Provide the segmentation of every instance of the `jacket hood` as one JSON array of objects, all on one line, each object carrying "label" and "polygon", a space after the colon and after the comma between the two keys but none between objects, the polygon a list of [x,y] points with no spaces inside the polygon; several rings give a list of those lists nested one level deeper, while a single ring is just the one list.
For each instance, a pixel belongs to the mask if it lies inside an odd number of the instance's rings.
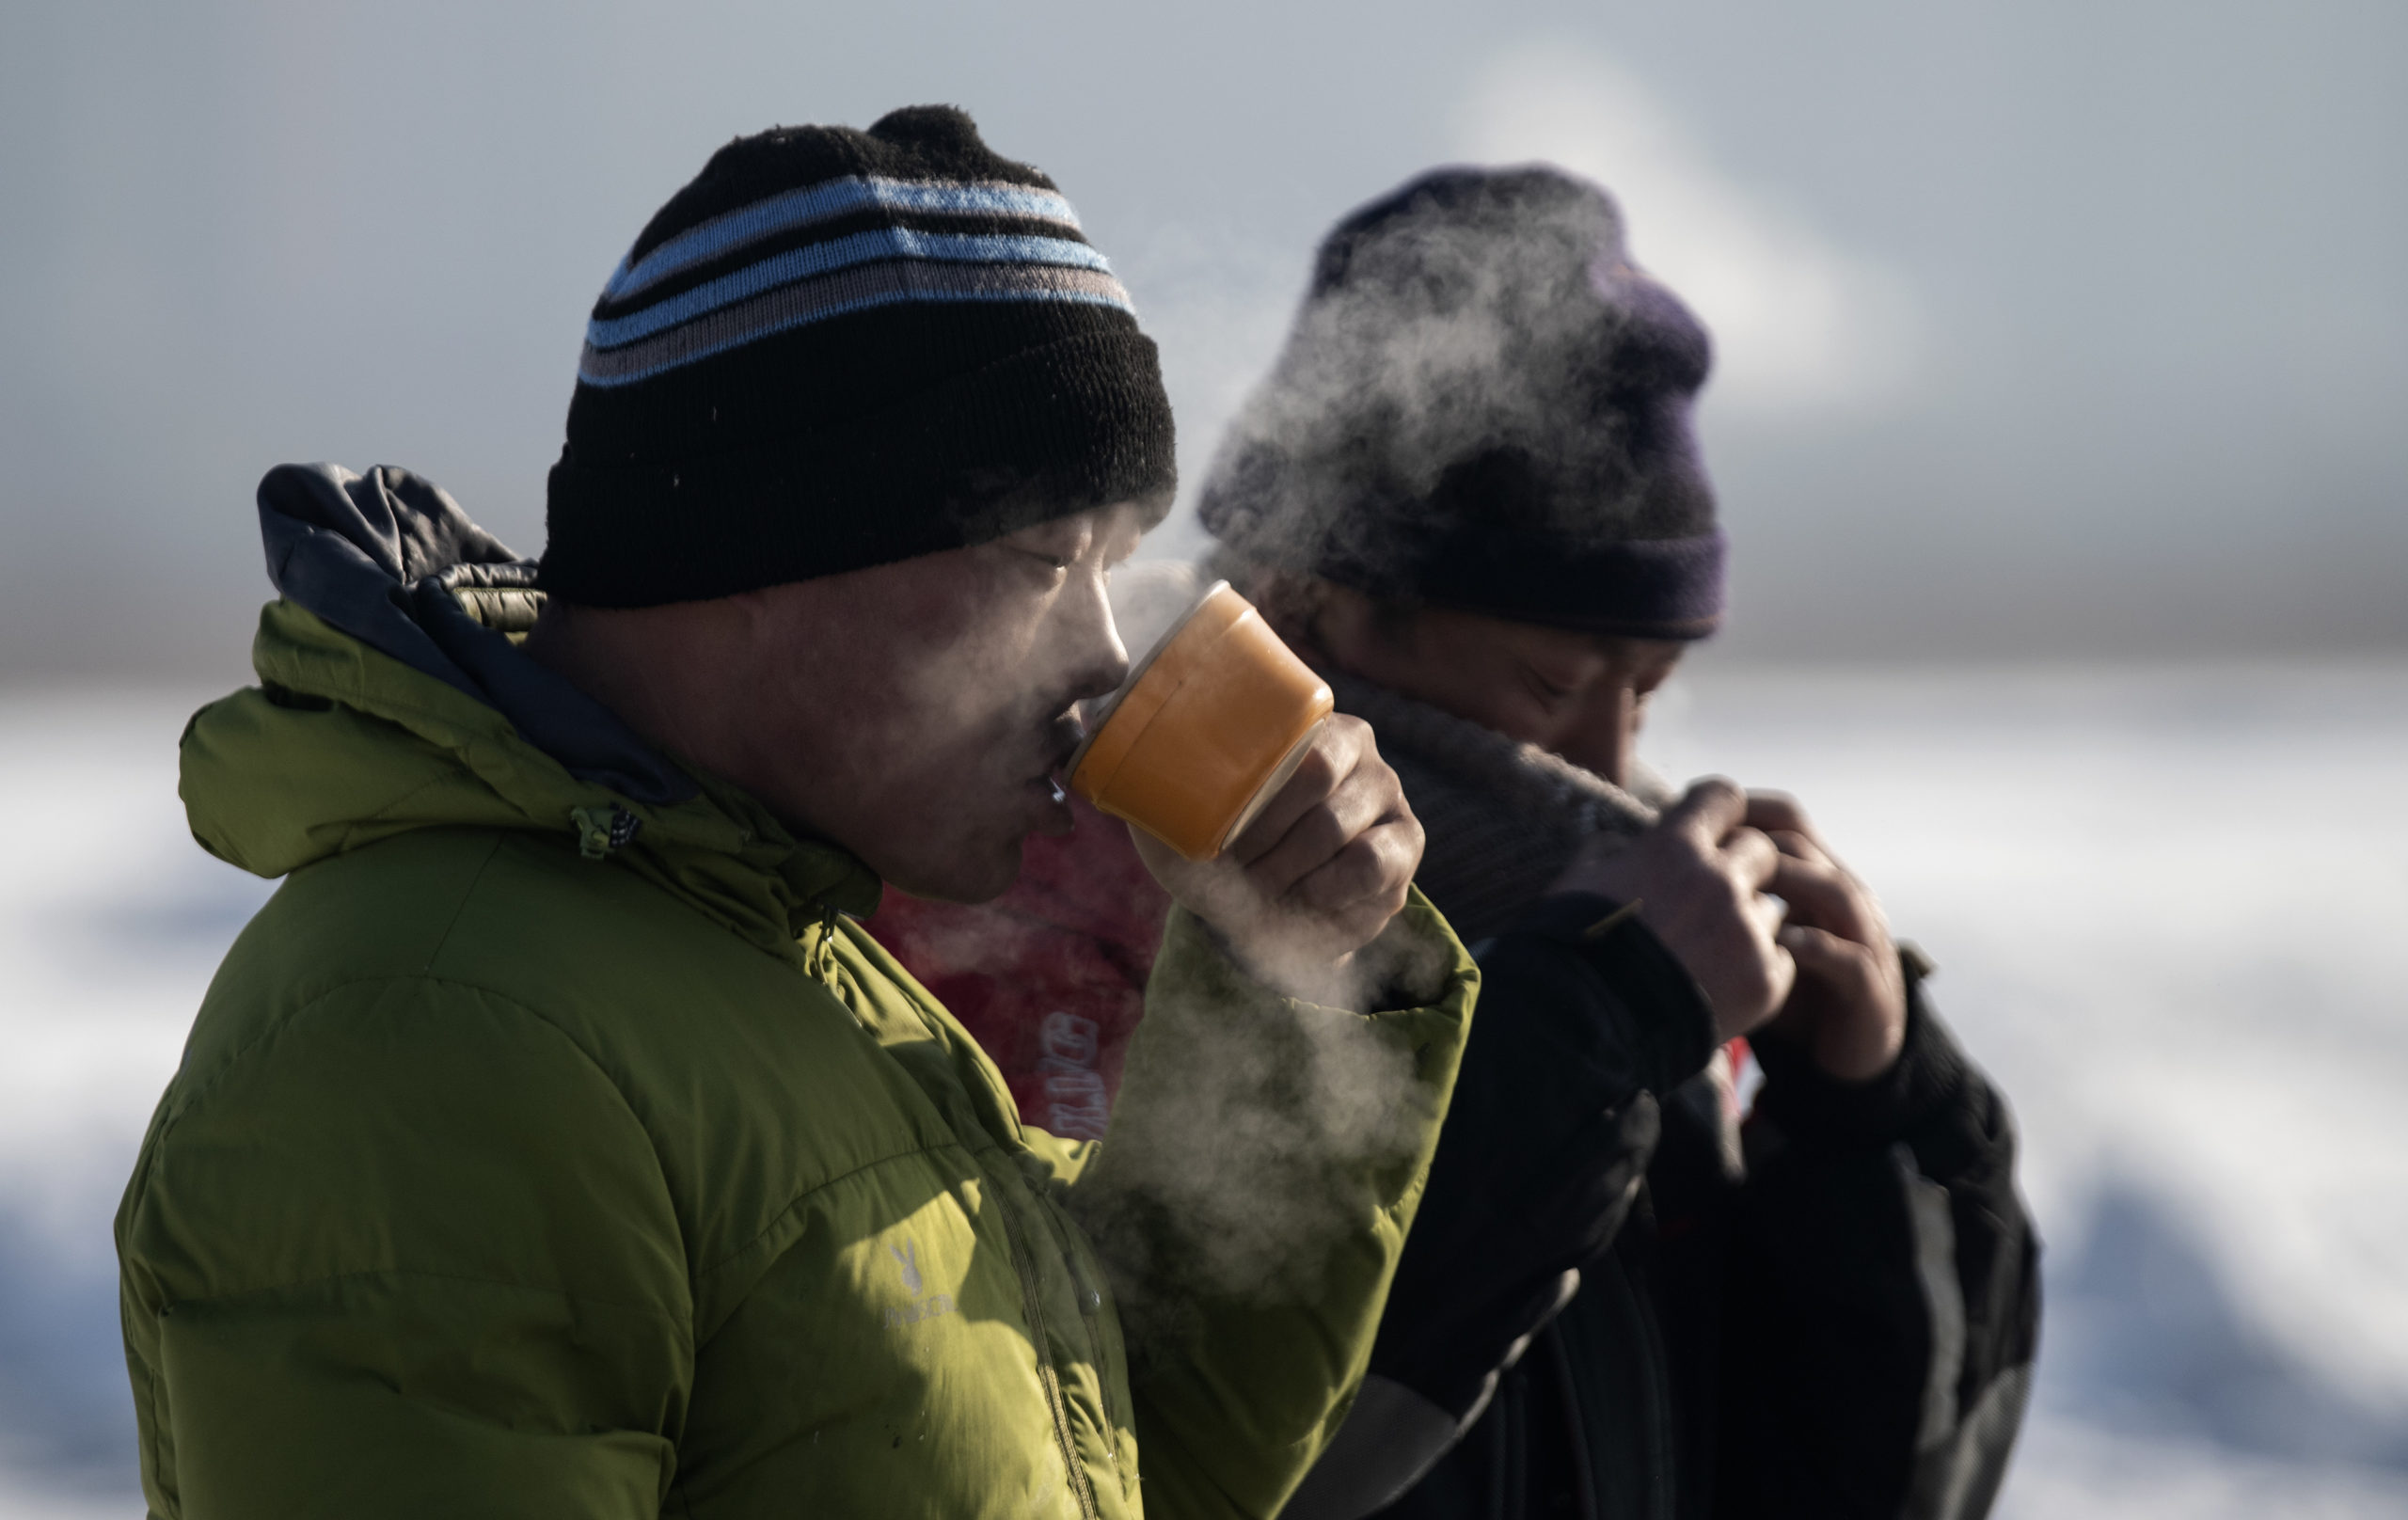
[{"label": "jacket hood", "polygon": [[517,648],[542,608],[534,566],[473,523],[449,494],[409,471],[381,466],[365,475],[325,464],[278,467],[263,479],[257,499],[269,576],[282,597],[264,608],[252,656],[261,682],[197,713],[182,742],[182,793],[195,836],[210,852],[266,878],[414,829],[460,826],[526,830],[561,835],[590,856],[640,870],[752,939],[786,951],[808,925],[835,911],[872,912],[880,888],[867,868],[833,844],[796,839],[743,790],[662,755],[603,706]]}]

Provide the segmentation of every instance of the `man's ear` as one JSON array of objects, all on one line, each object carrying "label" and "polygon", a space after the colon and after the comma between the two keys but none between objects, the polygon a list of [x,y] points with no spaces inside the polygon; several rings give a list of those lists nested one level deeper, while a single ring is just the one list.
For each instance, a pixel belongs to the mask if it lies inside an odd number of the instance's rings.
[{"label": "man's ear", "polygon": [[1322,578],[1299,577],[1306,612],[1300,628],[1315,647],[1343,666],[1353,669],[1367,650],[1377,647],[1387,655],[1410,660],[1418,657],[1418,607],[1409,602],[1379,598]]},{"label": "man's ear", "polygon": [[1253,565],[1245,582],[1237,586],[1281,638],[1291,644],[1326,654],[1330,645],[1321,627],[1323,617],[1331,610],[1330,594],[1338,589],[1323,579],[1274,567]]}]

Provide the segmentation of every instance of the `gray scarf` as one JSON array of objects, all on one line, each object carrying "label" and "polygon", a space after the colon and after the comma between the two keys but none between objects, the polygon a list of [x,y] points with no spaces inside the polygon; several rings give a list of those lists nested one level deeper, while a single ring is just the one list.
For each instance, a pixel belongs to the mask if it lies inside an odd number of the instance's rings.
[{"label": "gray scarf", "polygon": [[1383,757],[1396,771],[1428,838],[1417,881],[1467,943],[1494,935],[1544,894],[1585,842],[1598,835],[1625,840],[1650,826],[1676,794],[1652,772],[1640,769],[1627,790],[1563,758],[1343,672],[1325,673],[1339,709],[1371,724]]},{"label": "gray scarf", "polygon": [[[1653,771],[1638,766],[1626,789],[1560,757],[1342,672],[1325,673],[1339,709],[1372,724],[1382,757],[1395,769],[1428,838],[1416,880],[1465,942],[1473,944],[1499,932],[1552,885],[1583,844],[1599,837],[1624,842],[1651,825],[1679,794]],[[1704,1070],[1662,1099],[1690,1115],[1689,1122],[1712,1138],[1725,1180],[1735,1184],[1745,1176],[1733,1069],[1728,1052],[1718,1050]]]}]

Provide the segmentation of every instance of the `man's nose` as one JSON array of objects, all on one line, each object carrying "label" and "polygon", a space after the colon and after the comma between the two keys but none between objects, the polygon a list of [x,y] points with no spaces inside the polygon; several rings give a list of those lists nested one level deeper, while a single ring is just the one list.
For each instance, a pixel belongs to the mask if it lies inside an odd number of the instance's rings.
[{"label": "man's nose", "polygon": [[1088,595],[1083,596],[1071,616],[1069,634],[1075,680],[1075,699],[1083,701],[1111,693],[1127,678],[1132,660],[1120,638],[1100,577]]},{"label": "man's nose", "polygon": [[1627,786],[1641,708],[1635,689],[1627,682],[1617,681],[1601,687],[1590,696],[1572,733],[1559,753],[1619,786]]}]

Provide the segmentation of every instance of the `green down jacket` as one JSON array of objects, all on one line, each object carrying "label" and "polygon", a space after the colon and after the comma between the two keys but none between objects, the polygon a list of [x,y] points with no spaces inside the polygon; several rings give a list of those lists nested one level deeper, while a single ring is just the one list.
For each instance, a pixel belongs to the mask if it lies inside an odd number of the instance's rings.
[{"label": "green down jacket", "polygon": [[[743,793],[705,780],[690,800],[647,807],[571,774],[487,705],[279,600],[265,611],[254,658],[263,682],[199,712],[182,742],[182,789],[195,834],[214,854],[285,883],[230,949],[149,1131],[118,1219],[123,1319],[150,1512],[199,1520],[282,1516],[1271,1515],[1310,1464],[1356,1388],[1465,1035],[1477,974],[1438,916],[1417,896],[1403,928],[1437,948],[1444,970],[1424,1005],[1364,1016],[1282,1000],[1245,979],[1184,916],[1173,916],[1115,1128],[1099,1148],[1024,1129],[994,1068],[958,1025],[848,916],[874,909],[879,883],[847,853],[793,839]],[[1257,1165],[1299,1167],[1327,1212],[1324,1259],[1245,1283],[1182,1272],[1162,1249],[1107,1261],[1078,1221],[1162,1221],[1181,1166],[1208,1168],[1221,1150],[1184,1092],[1196,1062],[1235,1041],[1281,1068],[1349,1027],[1397,1057],[1411,1090],[1403,1142],[1313,1159],[1235,1149]],[[1180,1287],[1132,1379],[1115,1302]]]}]

